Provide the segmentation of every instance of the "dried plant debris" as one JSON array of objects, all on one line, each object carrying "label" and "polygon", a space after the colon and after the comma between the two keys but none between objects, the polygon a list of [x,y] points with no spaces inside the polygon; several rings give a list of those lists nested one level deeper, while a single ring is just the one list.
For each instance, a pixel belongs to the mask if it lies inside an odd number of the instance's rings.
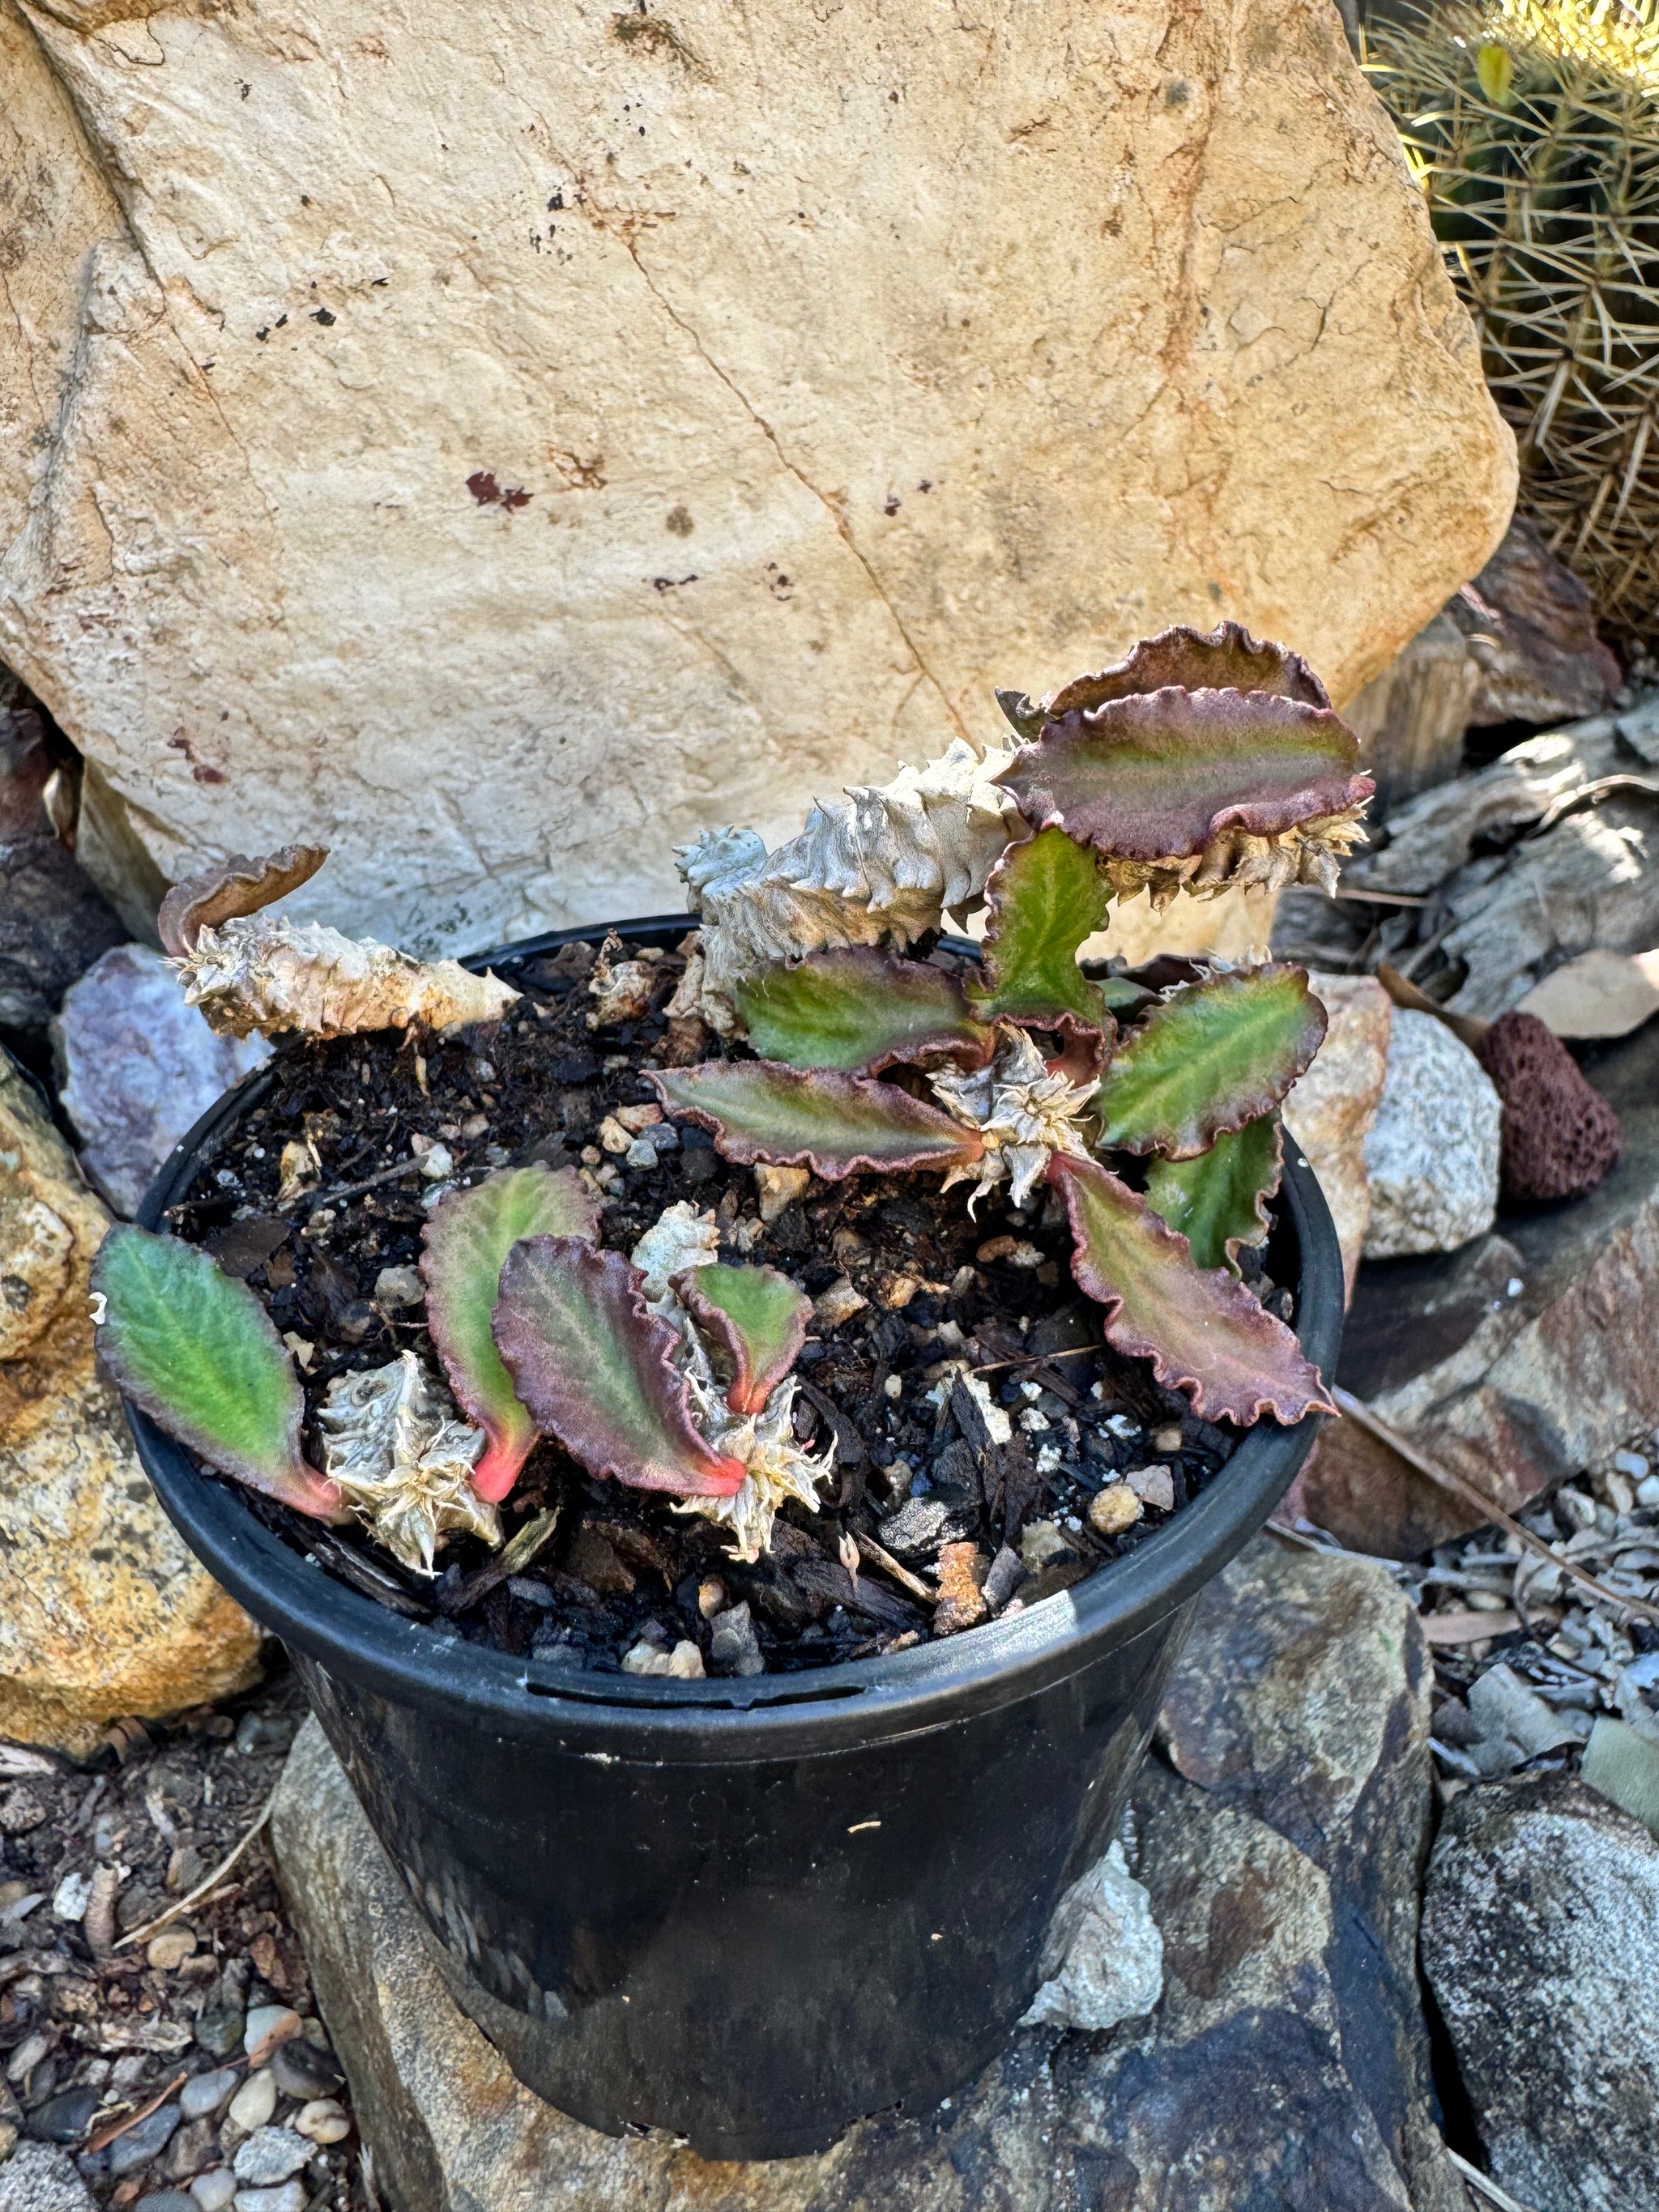
[{"label": "dried plant debris", "polygon": [[710,831],[677,857],[693,909],[702,918],[702,1007],[719,1028],[732,1026],[731,987],[781,962],[830,948],[854,945],[906,945],[975,904],[1008,843],[1025,835],[1014,799],[993,781],[1008,756],[979,757],[958,738],[939,760],[920,769],[908,766],[885,786],[852,788],[844,805],[811,807],[800,835],[769,853],[757,832],[735,827]]},{"label": "dried plant debris", "polygon": [[325,1469],[353,1512],[401,1563],[424,1575],[433,1573],[435,1551],[452,1534],[469,1533],[493,1547],[502,1541],[499,1514],[474,1488],[474,1473],[487,1443],[484,1431],[457,1418],[444,1390],[410,1351],[385,1366],[337,1376],[329,1384],[318,1413],[318,1425],[325,1441]]},{"label": "dried plant debris", "polygon": [[186,997],[217,1033],[241,1037],[289,1032],[329,1036],[418,1024],[439,1032],[499,1019],[519,994],[491,976],[474,977],[453,959],[428,963],[368,939],[354,940],[318,923],[297,927],[285,917],[259,918],[261,910],[310,879],[328,856],[326,848],[291,846],[261,859],[236,854],[184,880],[167,894],[158,915],[158,931],[179,969]]},{"label": "dried plant debris", "polygon": [[474,976],[453,960],[426,963],[369,939],[350,939],[323,924],[295,925],[283,918],[229,921],[222,929],[203,928],[193,948],[179,963],[187,997],[216,1032],[241,1037],[255,1032],[270,1036],[292,1031],[322,1038],[417,1024],[439,1032],[498,1020],[519,994],[491,975]]}]

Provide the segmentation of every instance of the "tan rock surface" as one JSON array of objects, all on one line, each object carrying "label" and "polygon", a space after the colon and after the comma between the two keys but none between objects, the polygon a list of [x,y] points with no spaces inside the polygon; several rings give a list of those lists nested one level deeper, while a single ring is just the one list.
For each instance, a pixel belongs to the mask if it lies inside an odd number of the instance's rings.
[{"label": "tan rock surface", "polygon": [[88,1299],[88,1269],[111,1218],[78,1178],[71,1156],[13,1062],[0,1052],[0,1736],[52,1744],[78,1754],[91,1750],[112,1717],[159,1716],[243,1688],[256,1674],[258,1632],[240,1608],[195,1564],[162,1513],[131,1447],[119,1401],[95,1372]]},{"label": "tan rock surface", "polygon": [[787,832],[808,797],[936,753],[952,734],[1000,735],[994,683],[1040,691],[1167,622],[1233,616],[1307,653],[1340,698],[1352,694],[1482,563],[1510,513],[1515,463],[1391,127],[1347,52],[1335,11],[1297,0],[1139,0],[963,15],[905,0],[876,9],[676,0],[648,15],[544,0],[483,11],[447,0],[406,18],[359,0],[329,8],[0,0],[0,176],[9,184],[8,329],[0,375],[0,647],[92,759],[93,853],[142,923],[158,881],[201,854],[316,833],[337,848],[321,915],[424,951],[672,898],[670,848],[712,821]]},{"label": "tan rock surface", "polygon": [[1313,1168],[1331,1209],[1342,1250],[1346,1285],[1351,1296],[1370,1218],[1370,1202],[1364,1148],[1382,1091],[1392,1016],[1391,1000],[1376,980],[1310,971],[1311,988],[1328,1010],[1327,1037],[1310,1069],[1291,1089],[1283,1104],[1285,1124]]}]

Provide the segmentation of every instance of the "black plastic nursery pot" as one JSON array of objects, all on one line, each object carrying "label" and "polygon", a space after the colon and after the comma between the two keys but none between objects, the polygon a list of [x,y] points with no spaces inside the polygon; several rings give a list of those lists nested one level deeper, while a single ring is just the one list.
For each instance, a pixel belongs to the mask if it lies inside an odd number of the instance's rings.
[{"label": "black plastic nursery pot", "polygon": [[[803,1674],[691,1681],[586,1674],[464,1643],[441,1626],[403,1620],[324,1571],[269,1530],[185,1449],[130,1407],[137,1449],[170,1517],[206,1568],[289,1649],[312,1704],[426,1928],[447,1985],[526,2087],[597,2130],[658,2127],[713,2159],[768,2159],[817,2150],[867,2113],[934,2106],[988,2064],[1035,1993],[1045,1931],[1059,1898],[1109,1846],[1200,1590],[1264,1523],[1304,1459],[1318,1423],[1257,1426],[1194,1502],[1127,1555],[1022,1613],[953,1638]],[[1293,1288],[1302,1347],[1328,1376],[1334,1370],[1343,1312],[1340,1252],[1317,1182],[1290,1143],[1269,1266]],[[180,1145],[149,1194],[139,1219],[152,1228],[187,1188],[203,1151],[270,1087],[258,1075],[219,1103]],[[575,929],[506,948],[467,964],[501,966],[602,932]],[[678,916],[618,926],[622,937],[646,942],[689,925]]]}]

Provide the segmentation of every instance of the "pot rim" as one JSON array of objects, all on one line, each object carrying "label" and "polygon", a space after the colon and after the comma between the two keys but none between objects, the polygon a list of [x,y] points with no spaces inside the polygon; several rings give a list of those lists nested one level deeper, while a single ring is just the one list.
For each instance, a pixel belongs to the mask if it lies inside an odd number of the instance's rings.
[{"label": "pot rim", "polygon": [[[333,1673],[402,1705],[483,1725],[505,1739],[560,1741],[599,1759],[699,1764],[808,1757],[942,1725],[1026,1698],[1137,1636],[1194,1596],[1258,1531],[1297,1472],[1323,1417],[1315,1414],[1289,1429],[1265,1420],[1249,1431],[1212,1486],[1132,1553],[1019,1615],[907,1650],[789,1674],[683,1682],[564,1669],[465,1641],[451,1628],[400,1617],[313,1563],[255,1518],[231,1483],[202,1471],[186,1449],[124,1399],[138,1456],[174,1527],[208,1571],[266,1627]],[[1280,1196],[1299,1254],[1295,1328],[1305,1354],[1328,1379],[1334,1375],[1344,1317],[1342,1263],[1332,1218],[1313,1171],[1293,1141],[1286,1145]],[[201,1148],[270,1091],[275,1068],[268,1062],[225,1094],[182,1138],[153,1182],[136,1219],[153,1230],[188,1186]],[[466,958],[471,970],[516,962],[606,933],[603,925],[552,932]],[[695,916],[648,916],[607,926],[626,943],[696,926]]]}]

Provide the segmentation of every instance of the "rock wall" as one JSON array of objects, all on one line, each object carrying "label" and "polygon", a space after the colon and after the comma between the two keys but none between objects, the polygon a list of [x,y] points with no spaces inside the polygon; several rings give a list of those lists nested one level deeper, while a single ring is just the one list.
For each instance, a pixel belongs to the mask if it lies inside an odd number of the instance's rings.
[{"label": "rock wall", "polygon": [[1167,622],[1233,616],[1307,653],[1340,699],[1373,676],[1486,556],[1510,514],[1515,461],[1393,133],[1323,0],[1134,0],[984,11],[668,0],[637,12],[537,0],[401,13],[374,5],[0,0],[0,185],[9,341],[0,351],[0,650],[89,758],[84,850],[135,927],[192,856],[302,836],[331,840],[331,918],[430,950],[677,901],[670,848],[712,821],[787,830],[808,797],[999,728],[993,684],[1039,690]]}]

